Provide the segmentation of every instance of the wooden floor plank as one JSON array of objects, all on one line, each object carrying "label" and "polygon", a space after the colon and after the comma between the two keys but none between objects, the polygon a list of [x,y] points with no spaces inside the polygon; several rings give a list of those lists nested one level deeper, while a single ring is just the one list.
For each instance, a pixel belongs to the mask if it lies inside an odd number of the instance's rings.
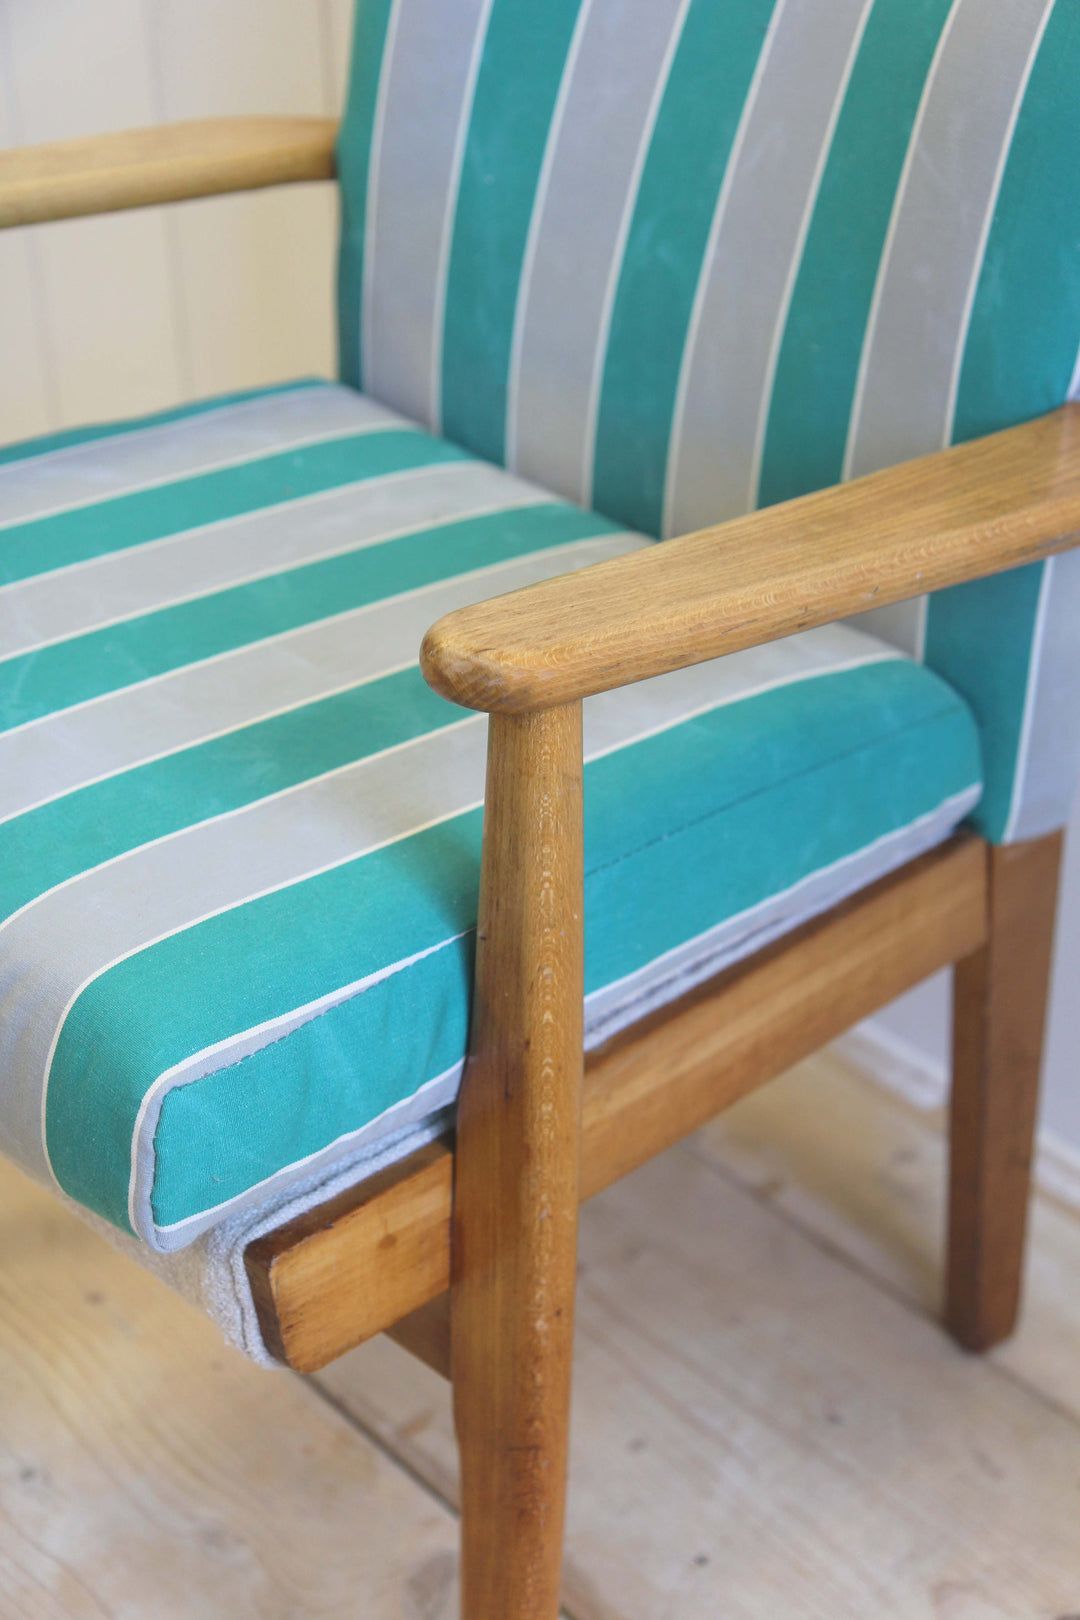
[{"label": "wooden floor plank", "polygon": [[[716,1142],[675,1149],[584,1208],[565,1603],[575,1620],[751,1620],[791,1615],[812,1620],[1054,1620],[1080,1612],[1080,1426],[989,1361],[965,1357],[924,1314],[936,1285],[921,1212],[895,1226],[898,1253],[856,1159],[848,1205],[803,1231],[794,1215],[799,1174],[809,1183],[797,1212],[827,1208],[831,1171],[813,1156],[801,1167],[787,1138],[768,1155],[770,1128],[758,1120],[758,1170],[747,1124],[738,1152],[741,1187]],[[455,1461],[447,1393],[441,1379],[385,1341],[376,1341],[318,1375],[320,1381],[450,1500],[455,1492]],[[901,1207],[923,1204],[924,1185],[911,1182],[911,1142],[869,1106],[833,1156],[836,1174],[858,1135],[867,1168],[876,1158]],[[1038,1330],[1053,1337],[1057,1328],[1051,1297]]]},{"label": "wooden floor plank", "polygon": [[456,1525],[452,1515],[317,1393],[292,1374],[265,1372],[224,1346],[212,1325],[13,1170],[0,1166],[0,1614],[9,1620],[281,1620],[318,1615],[319,1620],[449,1620],[456,1615]]},{"label": "wooden floor plank", "polygon": [[[946,1185],[945,1113],[921,1111],[872,1081],[829,1051],[799,1066],[769,1087],[744,1100],[693,1138],[693,1148],[869,1274],[936,1319],[942,1296]],[[1080,1418],[1080,1215],[1050,1197],[1035,1198],[1024,1305],[1017,1336],[993,1352],[993,1361]]]}]

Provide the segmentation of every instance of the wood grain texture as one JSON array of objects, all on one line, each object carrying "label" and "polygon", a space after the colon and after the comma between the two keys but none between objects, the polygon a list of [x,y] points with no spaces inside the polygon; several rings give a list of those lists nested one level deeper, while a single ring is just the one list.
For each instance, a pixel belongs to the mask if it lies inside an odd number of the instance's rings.
[{"label": "wood grain texture", "polygon": [[114,211],[293,182],[332,178],[337,120],[317,117],[245,117],[193,120],[9,150],[0,154],[0,228]]},{"label": "wood grain texture", "polygon": [[0,1612],[6,1620],[297,1620],[456,1620],[456,1518],[324,1398],[289,1374],[268,1374],[223,1344],[213,1324],[6,1163],[0,1163]]},{"label": "wood grain texture", "polygon": [[[962,836],[864,891],[587,1056],[584,1090],[581,1195],[591,1196],[930,973],[976,949],[985,936],[985,859],[982,841]],[[445,1291],[449,1284],[452,1147],[439,1142],[355,1191],[258,1241],[246,1254],[264,1333],[282,1359],[301,1371],[314,1371]]]},{"label": "wood grain texture", "polygon": [[952,1095],[950,1114],[951,1167],[946,1323],[965,1349],[986,1350],[1012,1334],[1019,1310],[1045,1019],[1063,835],[1057,832],[1041,839],[988,849],[988,930],[984,946],[958,964],[955,974]]},{"label": "wood grain texture", "polygon": [[594,694],[1068,549],[1080,530],[1080,405],[1071,405],[1028,424],[535,585],[447,615],[429,630],[420,656],[424,676],[441,695],[465,707],[524,713]]},{"label": "wood grain texture", "polygon": [[462,1614],[472,1620],[554,1620],[558,1612],[566,1481],[578,1214],[583,1062],[583,879],[581,707],[574,705],[527,717],[495,717],[490,724],[473,1011],[469,1053],[457,1111],[452,1239],[451,1371],[462,1478]]},{"label": "wood grain texture", "polygon": [[[1076,1613],[1080,1582],[1076,1529],[1080,1426],[1054,1400],[1071,1385],[1072,1411],[1080,1403],[1079,1222],[1037,1200],[1030,1296],[1019,1336],[987,1359],[961,1355],[935,1320],[940,1275],[944,1146],[940,1131],[822,1053],[725,1112],[704,1131],[582,1206],[573,1428],[564,1602],[574,1620],[1005,1620],[1062,1620]],[[448,1501],[456,1499],[456,1450],[445,1385],[381,1336],[318,1375],[318,1382]]]}]

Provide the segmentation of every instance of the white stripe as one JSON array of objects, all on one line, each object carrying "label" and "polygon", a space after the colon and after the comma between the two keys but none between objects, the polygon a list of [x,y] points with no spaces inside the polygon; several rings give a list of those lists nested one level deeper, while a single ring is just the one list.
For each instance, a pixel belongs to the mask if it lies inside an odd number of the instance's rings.
[{"label": "white stripe", "polygon": [[[9,1096],[8,1145],[28,1168],[41,1167],[41,1088],[65,1021],[78,994],[109,968],[166,938],[274,892],[305,881],[474,808],[482,802],[484,757],[481,716],[473,716],[263,801],[160,839],[75,880],[87,890],[82,906],[93,903],[102,923],[92,938],[79,931],[66,935],[67,970],[58,962],[52,908],[19,934],[18,959],[24,966],[6,1029],[13,1090]],[[792,657],[802,664],[807,679],[883,655],[881,647],[852,631],[830,626],[776,644],[661,677],[630,690],[602,695],[587,706],[588,759],[592,760],[714,708],[728,695],[736,701],[752,687],[790,672]],[[394,805],[419,804],[434,792],[441,810],[384,834],[377,827]],[[169,898],[144,866],[190,872],[199,881]],[[16,1129],[23,1106],[36,1102],[34,1136]],[[177,922],[154,928],[143,914],[148,903],[162,919],[171,906]],[[394,781],[401,773],[397,761],[407,762],[409,781],[379,789],[378,782],[390,768]],[[288,813],[293,835],[280,846],[272,829]],[[200,905],[194,890],[201,887],[206,896],[217,886],[220,904]],[[34,960],[48,970],[34,991],[28,981]],[[119,941],[134,929],[135,939],[118,950],[108,948],[107,935]],[[41,997],[58,1000],[54,1016],[41,1005]],[[179,855],[186,843],[195,858],[186,864]],[[234,894],[224,894],[219,880],[227,875]],[[104,948],[104,959],[89,967],[94,954]],[[248,878],[236,867],[241,851]],[[260,866],[266,880],[251,882]],[[39,1058],[31,1053],[46,1036]],[[475,781],[475,790],[465,791],[466,779]],[[312,860],[319,844],[324,858]],[[362,804],[367,832],[358,816]]]},{"label": "white stripe", "polygon": [[596,443],[603,378],[615,303],[628,238],[639,194],[641,181],[677,50],[681,40],[691,0],[680,0],[679,10],[663,57],[635,160],[616,239],[597,332],[584,439],[582,487],[584,504],[591,505],[593,500]]},{"label": "white stripe", "polygon": [[946,423],[940,448],[946,448],[952,443],[956,405],[963,361],[972,313],[983,266],[986,248],[1014,135],[1032,72],[1056,0],[1047,0],[1046,8],[1032,40],[1006,128],[972,266],[955,348],[946,409]]},{"label": "white stripe", "polygon": [[[331,430],[318,429],[281,436],[246,449],[196,463],[193,457],[185,464],[153,477],[146,477],[48,506],[13,516],[0,518],[0,531],[41,521],[75,510],[91,509],[111,501],[262,461],[298,450],[390,430],[418,431],[415,424],[380,406],[373,405],[370,416],[363,409],[356,412],[357,420]],[[110,439],[90,442],[106,449],[114,442]],[[92,470],[103,478],[109,468],[100,466]],[[356,403],[370,403],[357,394]],[[17,468],[30,464],[12,463]],[[79,563],[65,566],[63,572]],[[0,584],[0,591],[11,588]],[[0,496],[9,493],[0,488]]]},{"label": "white stripe", "polygon": [[[148,1089],[141,1102],[132,1133],[128,1201],[129,1224],[141,1236],[147,1236],[147,1227],[156,1228],[150,1204],[150,1186],[142,1200],[138,1199],[139,1166],[147,1124],[152,1138],[165,1092],[231,1066],[324,1013],[466,937],[462,932],[386,966],[289,1012],[246,1029],[204,1048],[160,1074]],[[205,1221],[209,1211],[203,1211],[197,1216],[163,1226],[161,1231],[174,1232]],[[289,1167],[298,1170],[327,1149],[323,1147]],[[334,1146],[355,1136],[363,1126],[336,1138]],[[215,1214],[237,1201],[234,1197],[213,1208]],[[423,1092],[438,1084],[439,1076],[419,1088]],[[230,1054],[226,1063],[215,1061],[225,1052]],[[149,1222],[139,1218],[149,1213]]]},{"label": "white stripe", "polygon": [[1007,8],[979,0],[955,0],[928,75],[894,202],[865,335],[845,450],[843,477],[855,477],[941,448],[948,441],[953,387],[970,308],[972,277],[978,275],[988,216],[994,205],[1004,149],[1015,123],[1017,103],[1030,70],[1031,45],[1042,33],[1050,0],[1014,0]]},{"label": "white stripe", "polygon": [[[628,534],[604,534],[596,538],[569,542],[443,578],[227,651],[69,707],[0,734],[0,823],[49,801],[135,767],[352,688],[397,669],[415,665],[424,631],[442,614],[484,599],[500,587],[507,591],[621,554],[648,543]],[[232,660],[228,683],[219,678],[219,665]]]},{"label": "white stripe", "polygon": [[1068,401],[1080,401],[1080,348],[1078,348],[1076,360],[1066,397]]},{"label": "white stripe", "polygon": [[581,0],[560,80],[557,96],[548,129],[542,161],[532,206],[516,297],[508,374],[505,434],[506,467],[516,470],[518,454],[518,402],[524,329],[540,236],[556,154],[570,93],[595,0]]},{"label": "white stripe", "polygon": [[387,23],[373,116],[368,162],[363,255],[361,272],[360,375],[366,386],[368,381],[365,367],[371,352],[372,323],[370,290],[373,284],[378,206],[381,177],[382,156],[390,74],[396,48],[400,19],[405,0],[392,0]]},{"label": "white stripe", "polygon": [[664,491],[662,537],[669,537],[672,532],[676,502],[677,473],[682,450],[688,393],[709,287],[709,272],[713,263],[743,151],[766,74],[772,50],[790,0],[777,0],[755,68],[728,159],[699,272],[686,339],[681,357],[670,435]]},{"label": "white stripe", "polygon": [[337,557],[357,554],[405,537],[503,511],[512,512],[551,500],[542,490],[508,487],[500,471],[477,461],[441,462],[366,478],[201,525],[130,550],[86,561],[75,580],[40,574],[11,587],[0,629],[0,663],[92,633]]},{"label": "white stripe", "polygon": [[1014,765],[1009,810],[1002,842],[1007,843],[1013,840],[1023,798],[1029,763],[1029,753],[1053,570],[1051,559],[1043,562],[1034,628],[1029,651],[1021,729]]},{"label": "white stripe", "polygon": [[864,7],[851,41],[840,81],[816,162],[775,319],[759,404],[750,476],[747,508],[756,508],[759,502],[760,479],[766,434],[781,346],[808,235],[838,121],[841,114],[852,74],[875,0],[865,0]]},{"label": "white stripe", "polygon": [[435,278],[435,302],[431,351],[431,372],[429,390],[429,418],[434,434],[442,432],[442,366],[445,314],[450,258],[464,157],[493,0],[483,0],[482,7],[473,44],[455,137],[450,179],[443,216]]},{"label": "white stripe", "polygon": [[963,0],[954,0],[950,12],[938,40],[924,84],[894,199],[877,273],[864,336],[849,422],[841,477],[843,481],[850,480],[858,426],[861,417],[873,340],[879,319],[887,268],[890,264],[904,199],[907,193],[916,152],[920,149],[920,142],[928,108],[943,58]]}]

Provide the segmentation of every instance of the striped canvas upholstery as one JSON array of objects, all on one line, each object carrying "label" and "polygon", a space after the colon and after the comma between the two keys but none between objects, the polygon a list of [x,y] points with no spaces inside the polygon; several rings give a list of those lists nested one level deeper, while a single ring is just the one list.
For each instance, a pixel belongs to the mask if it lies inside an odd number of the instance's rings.
[{"label": "striped canvas upholstery", "polygon": [[[454,1098],[466,1037],[479,853],[485,719],[447,705],[424,685],[415,661],[424,628],[449,608],[649,542],[423,431],[348,387],[311,382],[134,424],[25,446],[0,459],[0,1147],[36,1175],[157,1250],[175,1250],[283,1187],[406,1143]],[[587,1024],[590,1042],[938,840],[973,806],[981,787],[977,735],[967,707],[943,680],[861,630],[838,625],[593,700],[586,711]]]},{"label": "striped canvas upholstery", "polygon": [[[353,80],[340,146],[344,222],[340,282],[341,365],[345,379],[480,454],[653,536],[680,533],[1033,417],[1080,391],[1080,4],[1072,0],[456,0],[359,0]],[[1075,554],[880,614],[873,627],[941,671],[968,700],[980,722],[987,785],[975,821],[995,841],[1033,836],[1063,823],[1080,759],[1079,557]]]}]

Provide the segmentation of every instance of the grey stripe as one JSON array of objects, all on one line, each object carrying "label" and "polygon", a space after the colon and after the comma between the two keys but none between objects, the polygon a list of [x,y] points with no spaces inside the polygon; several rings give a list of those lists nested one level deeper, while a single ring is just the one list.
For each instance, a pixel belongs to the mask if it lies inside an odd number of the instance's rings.
[{"label": "grey stripe", "polygon": [[919,113],[897,197],[867,332],[848,441],[844,476],[855,477],[944,447],[949,442],[956,372],[966,335],[970,306],[1000,179],[1001,168],[1035,49],[1053,0],[958,0],[943,38]]},{"label": "grey stripe", "polygon": [[137,429],[0,466],[0,527],[44,517],[78,506],[93,504],[132,492],[285,451],[325,439],[405,424],[392,412],[348,388],[330,384],[298,389],[208,411],[158,427]]},{"label": "grey stripe", "polygon": [[1027,710],[1016,767],[1011,810],[1005,836],[1008,842],[1039,837],[1064,825],[1069,817],[1080,772],[1080,659],[1077,655],[1077,627],[1080,623],[1080,549],[1048,559],[1042,589],[1040,621],[1033,647]]},{"label": "grey stripe", "polygon": [[868,10],[869,0],[782,0],[766,45],[767,57],[747,108],[718,211],[686,351],[669,457],[665,533],[678,534],[743,513],[753,504],[758,443],[777,342],[820,171]]},{"label": "grey stripe", "polygon": [[439,315],[445,271],[445,244],[456,193],[460,129],[471,105],[472,78],[486,14],[485,0],[457,0],[450,9],[443,0],[409,0],[394,7],[374,137],[365,256],[362,320],[362,359],[365,388],[415,419],[431,425],[432,381],[441,339]]},{"label": "grey stripe", "polygon": [[[77,993],[112,964],[199,920],[368,852],[425,824],[446,819],[482,801],[486,736],[481,715],[398,748],[384,752],[131,852],[43,896],[0,928],[0,1071],[9,1077],[3,1124],[6,1151],[36,1175],[46,1174],[41,1137],[43,1085],[57,1037]],[[644,686],[604,695],[589,705],[588,752],[591,758],[719,702],[733,701],[733,684],[760,685],[757,648],[708,665],[676,672]],[[878,650],[854,631],[830,627],[786,642],[790,658],[804,658],[809,674],[820,674],[842,662],[863,661]],[[770,649],[771,669],[780,654]]]},{"label": "grey stripe", "polygon": [[359,481],[188,530],[162,540],[90,560],[79,567],[33,577],[11,586],[2,600],[0,660],[208,594],[320,560],[371,547],[399,535],[484,512],[547,501],[547,494],[481,462],[437,462],[432,465]]},{"label": "grey stripe", "polygon": [[605,309],[658,99],[686,0],[658,0],[638,10],[633,27],[628,27],[624,0],[593,0],[581,35],[554,144],[550,150],[520,289],[508,413],[508,463],[570,498],[588,503],[589,426],[598,343],[603,337]]},{"label": "grey stripe", "polygon": [[0,821],[108,776],[348,688],[416,660],[424,633],[444,613],[577,567],[585,566],[648,543],[626,533],[577,541],[448,578],[234,650],[48,716],[0,736]]}]

